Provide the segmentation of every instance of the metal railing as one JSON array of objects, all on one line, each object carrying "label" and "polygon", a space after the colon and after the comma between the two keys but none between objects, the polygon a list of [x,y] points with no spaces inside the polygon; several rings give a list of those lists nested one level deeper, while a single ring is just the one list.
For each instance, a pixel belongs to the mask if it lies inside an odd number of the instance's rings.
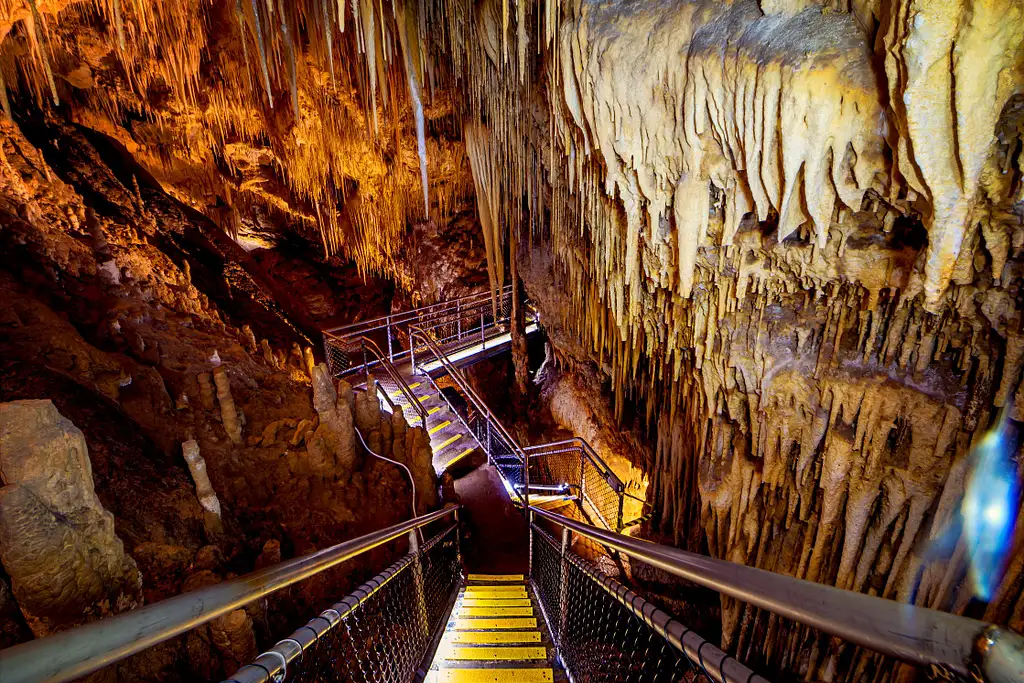
[{"label": "metal railing", "polygon": [[572,681],[622,681],[674,683],[685,680],[715,681],[719,683],[768,683],[765,679],[646,600],[603,573],[570,549],[570,532],[564,526],[559,542],[536,524],[531,524],[531,579],[562,664]]},{"label": "metal railing", "polygon": [[[804,625],[906,663],[927,668],[948,680],[986,680],[992,683],[1007,683],[1024,681],[1024,637],[997,626],[969,618],[834,587],[700,555],[606,531],[537,507],[531,507],[531,577],[545,606],[545,615],[567,669],[588,672],[590,667],[601,666],[595,651],[605,638],[621,639],[621,635],[594,634],[594,616],[585,618],[575,631],[571,629],[574,609],[569,588],[586,582],[579,575],[601,586],[635,617],[643,620],[714,681],[732,683],[751,681],[749,670],[708,643],[701,644],[680,624],[675,624],[646,603],[569,552],[571,534],[576,534],[678,577]],[[560,547],[536,522],[537,517],[563,530]],[[631,674],[621,677],[588,674],[576,680],[655,680],[647,677],[635,678]]]},{"label": "metal railing", "polygon": [[414,531],[409,533],[410,552],[390,567],[314,618],[248,665],[238,670],[226,683],[253,683],[318,680],[330,671],[329,680],[407,682],[430,664],[425,660],[431,652],[432,637],[446,622],[461,580],[460,538],[457,520],[420,547]]},{"label": "metal railing", "polygon": [[[620,532],[647,519],[650,513],[650,505],[645,501],[628,493],[627,487],[603,460],[586,440],[577,437],[572,439],[522,448],[530,458],[531,482],[539,484],[567,484],[572,495],[577,497],[579,509],[587,521],[610,530]],[[631,507],[641,508],[639,514],[626,519],[630,513],[625,506],[632,501]]]},{"label": "metal railing", "polygon": [[[457,512],[457,506],[440,510],[295,559],[285,561],[234,579],[186,593],[140,608],[0,651],[0,679],[5,683],[59,683],[75,680],[231,612],[265,596],[292,585],[368,551],[399,538],[408,537],[410,544],[418,543],[414,531]],[[424,563],[412,545],[412,567]],[[285,658],[284,666],[297,656],[281,653],[268,656],[276,661],[279,655]],[[459,580],[457,571],[452,580]]]},{"label": "metal railing", "polygon": [[[332,376],[341,377],[355,370],[358,366],[359,338],[371,338],[387,351],[385,356],[393,364],[410,359],[417,352],[409,333],[409,327],[415,326],[430,333],[440,346],[449,354],[460,348],[486,342],[507,332],[512,308],[512,289],[510,284],[492,299],[491,292],[482,292],[366,321],[323,330],[323,337],[326,359]],[[377,361],[372,361],[369,367],[374,367]]]},{"label": "metal railing", "polygon": [[[509,485],[510,489],[524,505],[528,505],[530,479],[530,470],[526,466],[527,458],[523,450],[497,417],[492,413],[484,401],[469,384],[461,372],[452,364],[443,350],[427,331],[414,325],[409,328],[410,338],[421,346],[420,362],[426,355],[438,363],[468,402],[468,410],[460,410],[448,401],[449,408],[472,434],[487,456],[488,462],[495,466],[498,472]],[[433,377],[426,374],[434,389],[444,398],[443,393]],[[412,369],[416,372],[415,360]]]},{"label": "metal railing", "polygon": [[[437,363],[467,401],[465,409],[454,405],[445,399],[451,412],[458,416],[516,497],[525,504],[530,491],[539,491],[537,487],[566,486],[568,494],[575,498],[576,508],[583,519],[617,532],[636,524],[647,515],[647,503],[631,496],[620,479],[584,439],[578,438],[523,448],[492,412],[428,331],[411,324],[409,334],[419,351],[419,363],[430,362]],[[624,518],[626,501],[635,499],[642,511],[640,516],[628,520]],[[437,380],[428,373],[423,373],[435,390],[444,397]],[[413,358],[413,372],[417,373],[417,361]]]},{"label": "metal railing", "polygon": [[[367,337],[360,337],[357,341],[362,354],[362,366],[354,366],[353,369],[363,368],[364,381],[368,386],[371,375],[371,367],[377,368],[377,372],[373,375],[377,382],[379,391],[384,399],[393,410],[401,410],[405,415],[406,407],[413,412],[412,420],[418,419],[422,427],[426,430],[428,413],[405,379],[385,355],[377,344]],[[406,405],[400,405],[393,400],[397,393],[404,397]]]}]

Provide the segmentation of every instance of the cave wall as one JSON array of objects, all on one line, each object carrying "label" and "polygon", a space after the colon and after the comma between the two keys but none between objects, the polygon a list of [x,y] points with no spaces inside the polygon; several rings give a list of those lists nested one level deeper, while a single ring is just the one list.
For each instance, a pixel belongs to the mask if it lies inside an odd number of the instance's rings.
[{"label": "cave wall", "polygon": [[[519,266],[565,371],[600,373],[587,396],[609,399],[625,432],[647,433],[650,453],[640,460],[657,513],[647,532],[686,548],[820,582],[1023,627],[1022,525],[1018,524],[992,594],[977,597],[960,507],[973,466],[972,451],[1006,409],[1011,437],[1019,421],[1020,256],[1024,245],[1021,140],[1024,55],[1021,51],[1021,3],[717,3],[696,1],[668,5],[621,2],[529,5],[516,17],[495,2],[478,5],[465,54],[470,80],[488,85],[471,90],[467,146],[477,185],[486,185],[494,242],[531,242]],[[722,601],[723,644],[754,665],[812,680],[875,680],[915,673],[726,599]],[[1016,448],[1005,455],[1021,481],[1021,458]],[[519,59],[524,39],[537,61]]]},{"label": "cave wall", "polygon": [[[973,599],[960,508],[973,448],[1006,408],[1012,431],[1018,429],[1021,355],[1022,133],[1024,129],[1023,6],[1020,0],[774,0],[544,3],[444,0],[422,3],[228,3],[12,2],[0,7],[0,66],[8,110],[43,105],[116,140],[175,198],[203,213],[245,246],[269,246],[284,225],[330,259],[352,260],[359,274],[391,276],[413,302],[457,292],[431,283],[409,263],[409,225],[445,224],[473,202],[491,287],[511,276],[510,254],[541,312],[561,369],[593,378],[567,391],[575,410],[608,416],[641,442],[630,461],[658,512],[645,532],[691,549],[807,578],[1024,627],[1024,533],[1019,524],[1011,561],[988,601]],[[888,677],[892,663],[846,648],[724,599],[722,641],[754,664],[810,679],[873,680]],[[420,250],[418,260],[455,273],[441,255],[480,262],[480,244]]]},{"label": "cave wall", "polygon": [[[0,349],[0,402],[46,403],[80,439],[73,467],[38,461],[35,468],[69,472],[50,483],[92,492],[102,505],[38,515],[21,497],[36,484],[4,466],[4,537],[0,631],[8,645],[40,633],[64,628],[142,603],[149,603],[391,525],[409,517],[411,491],[402,471],[364,455],[351,430],[357,423],[379,452],[408,463],[424,491],[423,509],[437,504],[430,458],[423,458],[425,433],[389,419],[350,391],[335,402],[331,415],[348,414],[347,443],[318,411],[304,334],[275,303],[275,297],[235,259],[235,248],[210,238],[211,223],[159,189],[121,177],[108,147],[92,145],[90,134],[65,121],[42,114],[30,126],[0,119]],[[393,561],[398,548],[386,546],[291,589],[127,660],[103,674],[111,680],[187,680],[221,678],[255,654],[256,643],[268,644]],[[133,585],[124,590],[117,573],[61,557],[80,545],[124,558]],[[202,456],[209,481],[198,480],[185,443]],[[71,476],[84,457],[92,470],[78,482]],[[58,567],[68,575],[36,577],[38,568]],[[50,592],[55,582],[68,588],[55,598]],[[37,148],[22,130],[46,141]],[[45,542],[55,538],[71,539],[64,547]],[[218,503],[211,519],[210,487]]]}]

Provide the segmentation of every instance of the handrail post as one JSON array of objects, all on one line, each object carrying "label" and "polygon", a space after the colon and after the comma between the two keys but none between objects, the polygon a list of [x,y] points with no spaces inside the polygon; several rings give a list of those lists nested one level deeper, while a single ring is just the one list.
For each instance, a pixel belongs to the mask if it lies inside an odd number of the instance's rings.
[{"label": "handrail post", "polygon": [[461,300],[456,298],[457,327],[457,339],[461,341],[462,335],[462,330],[461,307]]},{"label": "handrail post", "polygon": [[617,492],[618,498],[618,506],[616,530],[617,533],[621,533],[623,526],[623,522],[624,500],[625,496],[623,491]]},{"label": "handrail post", "polygon": [[486,347],[485,324],[484,319],[485,321],[485,314],[483,309],[481,309],[480,319],[481,327],[481,343],[483,347]]},{"label": "handrail post", "polygon": [[567,527],[563,525],[562,530],[560,560],[560,580],[559,603],[559,614],[558,645],[560,645],[564,637],[564,632],[567,624],[568,612],[568,571],[569,567],[568,554],[571,541],[571,530]]},{"label": "handrail post", "polygon": [[390,314],[386,319],[386,330],[387,340],[388,356],[389,362],[393,363],[394,359],[392,331],[391,320]]},{"label": "handrail post", "polygon": [[527,576],[532,579],[533,577],[533,558],[534,554],[533,550],[534,540],[533,526],[534,522],[534,513],[532,509],[527,508],[528,512],[528,571]]},{"label": "handrail post", "polygon": [[486,415],[482,415],[486,426],[486,447],[488,464],[493,464],[492,455],[492,427]]},{"label": "handrail post", "polygon": [[579,499],[579,504],[581,509],[585,510],[585,494],[586,490],[585,481],[585,470],[586,460],[585,456],[581,448],[580,453],[580,476]]},{"label": "handrail post", "polygon": [[369,375],[367,361],[367,354],[365,342],[361,342],[361,348],[363,360],[363,368],[364,380],[367,385],[369,384]]},{"label": "handrail post", "polygon": [[421,555],[417,530],[413,529],[408,534],[408,538],[410,553],[413,557],[412,569],[413,573],[416,597],[416,604],[417,612],[422,624],[422,632],[425,637],[429,638],[430,627],[427,616],[425,596],[425,588]]},{"label": "handrail post", "polygon": [[530,490],[530,477],[529,458],[528,454],[524,452],[516,446],[520,453],[522,458],[524,470],[524,481],[525,485],[524,492],[524,509],[530,510],[529,502]]}]

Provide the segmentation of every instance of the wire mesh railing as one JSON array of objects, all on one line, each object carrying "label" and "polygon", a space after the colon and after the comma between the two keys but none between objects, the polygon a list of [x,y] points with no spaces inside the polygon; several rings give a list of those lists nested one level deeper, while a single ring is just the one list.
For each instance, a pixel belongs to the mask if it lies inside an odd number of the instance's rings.
[{"label": "wire mesh railing", "polygon": [[410,553],[281,641],[249,665],[242,667],[229,679],[229,683],[283,683],[293,681],[343,681],[357,683],[409,683],[429,655],[432,637],[445,623],[461,580],[460,539],[456,522],[418,548],[415,535],[410,535]]},{"label": "wire mesh railing", "polygon": [[[5,683],[69,683],[187,632],[392,541],[407,537],[412,552],[334,607],[314,619],[265,654],[242,676],[267,674],[262,680],[278,680],[295,661],[312,661],[314,647],[326,632],[334,630],[345,615],[358,613],[362,623],[369,625],[374,604],[407,602],[408,588],[401,588],[411,578],[421,599],[418,613],[427,617],[394,613],[395,606],[382,607],[372,615],[376,629],[390,637],[404,635],[416,621],[432,630],[438,626],[437,615],[445,613],[448,605],[440,606],[448,593],[452,601],[461,578],[457,526],[458,506],[439,510],[300,557],[290,559],[253,572],[43,638],[0,650],[0,679]],[[417,530],[430,529],[455,515],[457,521],[418,549]],[[328,671],[313,680],[343,680]],[[335,657],[336,648],[325,648],[323,657]],[[400,602],[387,597],[393,591],[403,594]],[[371,636],[354,643],[380,643]],[[413,641],[418,649],[426,641],[418,636]],[[403,671],[412,656],[403,656]],[[354,621],[346,622],[346,628],[356,628]],[[375,677],[365,680],[392,680]]]},{"label": "wire mesh railing", "polygon": [[[637,524],[648,517],[650,509],[648,504],[629,494],[620,479],[604,462],[588,442],[578,438],[523,448],[530,460],[530,481],[536,484],[566,484],[575,499],[583,520],[610,530],[619,531]],[[639,504],[626,506],[627,500],[635,501]],[[639,514],[634,514],[629,511],[634,508],[639,508]]]},{"label": "wire mesh railing", "polygon": [[[422,349],[417,347],[410,334],[410,327],[414,326],[429,333],[445,354],[452,354],[463,348],[485,343],[507,333],[512,310],[512,287],[507,286],[493,298],[490,292],[483,292],[366,321],[329,329],[323,331],[325,355],[330,372],[336,378],[354,372],[362,364],[360,339],[367,338],[380,346],[383,356],[393,364],[411,360]],[[369,359],[369,369],[375,368],[379,359]]]},{"label": "wire mesh railing", "polygon": [[[513,437],[470,385],[463,374],[448,358],[446,353],[426,330],[411,325],[410,335],[421,349],[418,363],[437,363],[445,372],[445,382],[450,382],[465,399],[465,405],[455,405],[443,390],[440,379],[435,379],[429,372],[424,375],[434,388],[445,400],[452,411],[472,434],[488,458],[488,462],[495,466],[514,496],[521,502],[525,502],[529,494],[529,471],[526,467],[526,456]],[[413,372],[417,371],[417,365],[413,364]]]},{"label": "wire mesh railing", "polygon": [[531,577],[561,661],[572,680],[599,683],[634,682],[767,683],[764,679],[653,605],[604,574],[569,549],[568,533],[559,542],[537,525],[531,525],[533,556],[531,566]]}]

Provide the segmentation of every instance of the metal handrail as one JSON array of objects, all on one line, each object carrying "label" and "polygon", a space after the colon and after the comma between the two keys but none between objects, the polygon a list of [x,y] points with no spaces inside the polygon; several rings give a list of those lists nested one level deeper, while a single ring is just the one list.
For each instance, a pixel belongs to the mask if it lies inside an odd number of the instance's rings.
[{"label": "metal handrail", "polygon": [[[601,458],[587,441],[579,437],[574,437],[565,440],[525,447],[522,449],[532,457],[540,457],[556,449],[562,449],[557,452],[566,452],[573,449],[579,450],[588,461],[598,470],[601,475],[617,493],[622,493],[625,488],[621,480]],[[531,455],[535,451],[537,455]]]},{"label": "metal handrail", "polygon": [[[405,380],[374,341],[364,336],[360,340],[364,350],[368,350],[377,359],[378,363],[393,382],[397,384],[400,390],[419,417],[423,428],[426,429],[428,414]],[[364,373],[368,373],[368,365],[364,359]]]},{"label": "metal handrail", "polygon": [[440,510],[324,549],[307,555],[282,562],[234,579],[169,598],[165,600],[47,637],[0,650],[0,679],[5,683],[61,683],[75,680],[226,614],[264,596],[296,583],[453,513],[458,506]]},{"label": "metal handrail", "polygon": [[[427,349],[431,352],[453,380],[459,387],[481,417],[492,427],[496,429],[498,435],[509,449],[522,463],[526,488],[523,492],[516,491],[517,495],[524,501],[524,506],[528,506],[529,492],[529,472],[528,459],[516,441],[496,416],[492,413],[483,400],[469,385],[458,369],[449,361],[447,357],[430,335],[417,326],[413,325],[409,329],[410,339],[420,338]],[[417,368],[413,364],[413,372]]]},{"label": "metal handrail", "polygon": [[[411,552],[376,576],[360,586],[343,599],[293,632],[289,637],[278,641],[271,649],[258,656],[251,664],[242,667],[224,683],[264,683],[268,681],[283,681],[287,676],[289,666],[304,655],[322,638],[341,623],[398,575],[416,562],[418,552],[412,547],[414,539],[410,539]],[[427,553],[431,547],[458,529],[458,519],[423,545],[418,554]]]},{"label": "metal handrail", "polygon": [[377,453],[369,447],[359,428],[353,425],[353,429],[365,451],[372,457],[399,467],[405,472],[411,484],[412,502],[412,506],[410,519],[415,519],[417,507],[417,496],[415,480],[409,467],[405,464]]},{"label": "metal handrail", "polygon": [[964,676],[970,676],[972,667],[978,667],[992,683],[1018,683],[1024,679],[1024,637],[992,624],[961,616],[842,589],[723,560],[712,558],[606,531],[540,508],[530,507],[532,513],[559,526],[676,576],[863,647],[914,665],[943,667]]},{"label": "metal handrail", "polygon": [[[483,400],[468,383],[456,366],[449,361],[445,353],[441,350],[432,337],[417,326],[410,326],[410,336],[422,339],[424,344],[431,352],[473,405],[474,409],[496,428],[502,438],[521,461],[525,463],[526,459],[523,450],[500,421],[487,406]],[[415,372],[415,365],[412,370]]]},{"label": "metal handrail", "polygon": [[[399,324],[419,318],[423,315],[453,308],[460,309],[465,304],[471,302],[475,304],[492,301],[492,292],[484,291],[444,301],[373,319],[327,329],[322,331],[336,337],[352,336],[351,330],[366,331]],[[506,285],[497,296],[501,298],[512,292],[512,285]]]},{"label": "metal handrail", "polygon": [[[689,658],[691,662],[698,663],[708,676],[718,683],[769,683],[765,678],[755,673],[736,658],[729,655],[660,609],[595,567],[578,555],[569,551],[567,538],[563,528],[563,543],[559,544],[553,537],[535,523],[531,523],[531,531],[535,533],[556,552],[560,554],[562,561],[575,567],[585,576],[592,581],[674,647]],[[565,632],[559,632],[557,646],[564,649]],[[550,631],[554,632],[541,600],[542,613]],[[537,579],[531,576],[531,582],[537,584]]]}]

